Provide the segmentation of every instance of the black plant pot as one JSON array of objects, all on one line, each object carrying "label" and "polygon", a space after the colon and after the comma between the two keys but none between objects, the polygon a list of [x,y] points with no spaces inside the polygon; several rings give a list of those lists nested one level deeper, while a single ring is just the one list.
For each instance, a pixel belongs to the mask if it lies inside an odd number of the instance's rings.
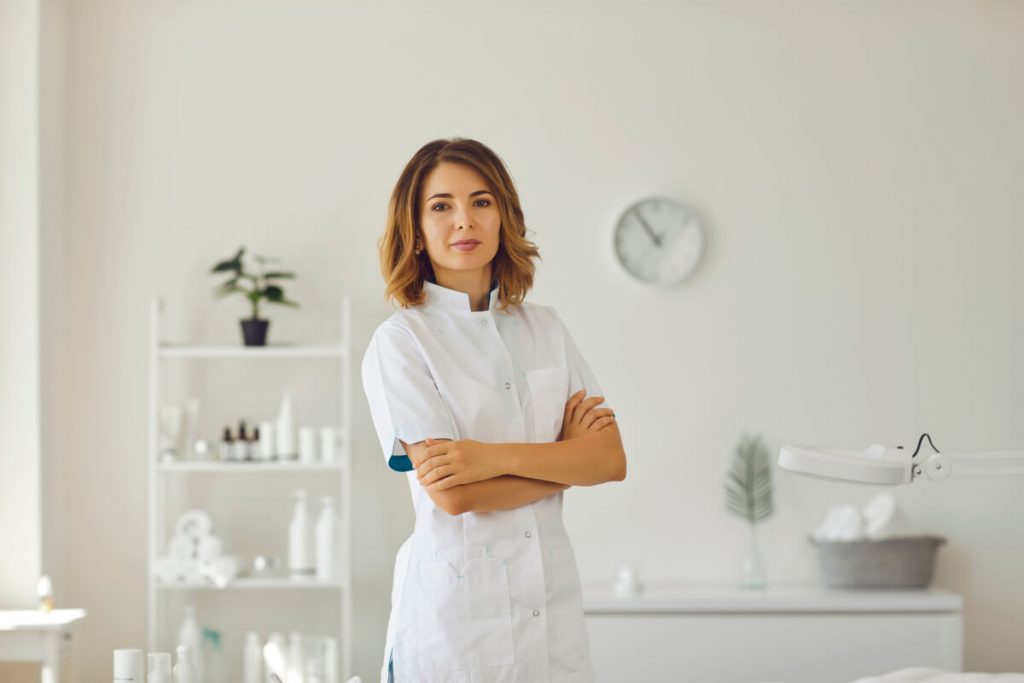
[{"label": "black plant pot", "polygon": [[269,324],[269,320],[251,318],[240,320],[245,346],[265,346]]}]

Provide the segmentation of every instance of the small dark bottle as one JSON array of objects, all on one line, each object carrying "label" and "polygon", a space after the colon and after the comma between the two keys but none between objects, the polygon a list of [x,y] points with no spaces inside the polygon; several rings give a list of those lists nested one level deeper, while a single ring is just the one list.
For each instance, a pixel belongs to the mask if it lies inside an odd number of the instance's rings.
[{"label": "small dark bottle", "polygon": [[230,427],[225,427],[221,441],[219,445],[218,456],[221,461],[228,461],[232,459],[233,453],[233,441]]}]

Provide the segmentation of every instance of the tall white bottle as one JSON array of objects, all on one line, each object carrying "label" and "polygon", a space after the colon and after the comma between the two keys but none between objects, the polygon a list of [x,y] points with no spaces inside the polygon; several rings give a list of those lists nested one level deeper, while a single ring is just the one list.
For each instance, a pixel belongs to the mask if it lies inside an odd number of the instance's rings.
[{"label": "tall white bottle", "polygon": [[302,683],[304,675],[303,666],[303,654],[301,634],[296,631],[292,631],[289,636],[289,641],[287,657],[287,680],[283,683]]},{"label": "tall white bottle", "polygon": [[263,683],[262,673],[263,649],[260,643],[259,635],[255,632],[249,632],[246,637],[244,650],[243,673],[243,683]]},{"label": "tall white bottle", "polygon": [[296,501],[291,521],[289,526],[288,547],[288,555],[289,573],[294,578],[308,578],[314,576],[315,572],[312,542],[312,531],[307,506],[305,489],[297,489],[294,494]]},{"label": "tall white bottle", "polygon": [[316,554],[316,576],[319,581],[332,581],[335,577],[334,542],[336,527],[333,499],[328,495],[321,498],[322,508],[316,523],[315,532]]},{"label": "tall white bottle", "polygon": [[185,645],[177,647],[177,662],[173,670],[174,676],[174,683],[200,683],[201,680],[193,662],[192,647]]},{"label": "tall white bottle", "polygon": [[202,680],[203,665],[202,658],[202,647],[203,641],[202,630],[198,622],[196,607],[192,605],[186,605],[183,610],[184,617],[178,633],[178,647],[186,646],[191,649],[190,658],[191,664],[195,671],[199,681]]},{"label": "tall white bottle", "polygon": [[276,455],[278,459],[294,459],[297,454],[295,439],[294,422],[293,422],[290,393],[286,392],[282,401],[274,430]]}]

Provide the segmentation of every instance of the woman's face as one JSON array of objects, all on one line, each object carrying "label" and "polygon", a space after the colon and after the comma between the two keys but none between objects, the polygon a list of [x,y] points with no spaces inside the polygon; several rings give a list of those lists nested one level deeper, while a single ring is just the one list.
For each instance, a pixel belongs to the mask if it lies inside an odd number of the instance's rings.
[{"label": "woman's face", "polygon": [[489,280],[491,263],[499,247],[501,222],[496,200],[482,176],[470,167],[459,164],[442,162],[429,173],[422,186],[420,201],[421,210],[420,221],[425,248],[431,260],[436,278],[441,281],[451,271],[469,271],[485,269]]}]

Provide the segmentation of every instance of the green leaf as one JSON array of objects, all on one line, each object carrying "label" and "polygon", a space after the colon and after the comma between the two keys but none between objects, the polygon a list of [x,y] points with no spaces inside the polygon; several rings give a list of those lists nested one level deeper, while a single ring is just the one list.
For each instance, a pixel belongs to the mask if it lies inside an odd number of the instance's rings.
[{"label": "green leaf", "polygon": [[235,279],[221,284],[216,287],[214,293],[216,298],[222,298],[234,293],[247,293],[247,290],[237,286]]},{"label": "green leaf", "polygon": [[753,524],[770,516],[774,512],[770,457],[759,437],[744,437],[737,446],[731,466],[727,474],[724,484],[727,509]]},{"label": "green leaf", "polygon": [[286,272],[269,272],[264,275],[264,279],[295,279],[294,273]]},{"label": "green leaf", "polygon": [[230,271],[241,273],[243,267],[242,264],[242,257],[245,251],[245,247],[240,247],[233,258],[219,262],[211,269],[210,273],[212,274]]}]

